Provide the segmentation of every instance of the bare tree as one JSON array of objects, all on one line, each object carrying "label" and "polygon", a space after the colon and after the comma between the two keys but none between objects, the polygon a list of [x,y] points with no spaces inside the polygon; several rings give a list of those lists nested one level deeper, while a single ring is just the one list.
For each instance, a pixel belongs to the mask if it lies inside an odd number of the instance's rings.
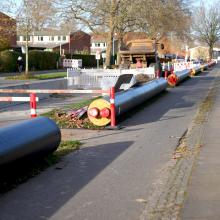
[{"label": "bare tree", "polygon": [[[56,14],[56,10],[53,3],[53,0],[43,0],[45,1],[39,0],[29,0],[27,1],[28,15],[30,19],[31,17],[31,25],[33,30],[35,31],[39,31],[49,26],[50,24],[53,20]],[[23,4],[21,6],[19,13],[19,17],[22,17],[22,14],[26,14],[25,9],[26,11],[26,8],[22,6],[24,5],[26,1],[24,0],[23,0]]]},{"label": "bare tree", "polygon": [[17,17],[18,25],[18,30],[25,34],[25,74],[28,79],[29,75],[29,68],[28,64],[29,60],[28,53],[28,41],[30,34],[30,33],[32,30],[32,25],[31,14],[29,8],[30,6],[28,0],[23,0],[22,4],[21,5],[19,10],[18,11]]},{"label": "bare tree", "polygon": [[193,33],[194,37],[202,42],[206,43],[209,47],[209,58],[212,59],[213,53],[213,48],[216,43],[220,38],[220,11],[219,13],[220,2],[218,1],[217,1],[211,5],[207,6],[207,3],[205,7],[205,3],[201,1],[200,7],[194,11],[194,19],[192,27],[193,29]]},{"label": "bare tree", "polygon": [[30,37],[30,33],[34,31],[38,31],[41,30],[49,25],[55,13],[55,9],[52,0],[44,0],[46,1],[38,0],[23,0],[21,4],[17,14],[18,28],[19,31],[24,34],[26,41],[25,39],[26,57],[25,74],[28,78],[29,73],[28,60],[28,41]]},{"label": "bare tree", "polygon": [[106,30],[108,34],[107,35],[107,40],[106,61],[106,66],[108,67],[110,66],[113,37],[115,32],[122,34],[125,29],[127,23],[130,22],[129,16],[131,15],[130,11],[133,6],[133,2],[126,0],[63,0],[62,5],[58,3],[61,0],[57,0],[58,5],[63,13],[62,14],[70,19],[75,19],[79,21],[83,24],[87,26],[92,32],[96,33],[100,30]]},{"label": "bare tree", "polygon": [[[64,15],[70,18],[79,20],[89,28],[92,32],[96,32],[101,27],[106,30],[108,34],[107,39],[106,66],[110,66],[110,60],[111,56],[113,35],[116,31],[119,42],[119,47],[125,31],[129,31],[140,30],[145,31],[148,35],[150,37],[157,40],[166,35],[170,32],[174,32],[182,37],[184,32],[188,32],[189,28],[190,15],[186,4],[191,0],[138,0],[134,1],[128,0],[62,0],[62,4],[58,4]],[[60,0],[55,0],[59,3]]]},{"label": "bare tree", "polygon": [[137,4],[137,10],[139,14],[137,18],[138,20],[138,24],[141,30],[145,31],[151,38],[156,39],[164,37],[162,36],[166,36],[171,32],[177,35],[182,36],[189,32],[190,22],[190,12],[185,6],[185,1],[179,0],[138,0],[140,4]]}]

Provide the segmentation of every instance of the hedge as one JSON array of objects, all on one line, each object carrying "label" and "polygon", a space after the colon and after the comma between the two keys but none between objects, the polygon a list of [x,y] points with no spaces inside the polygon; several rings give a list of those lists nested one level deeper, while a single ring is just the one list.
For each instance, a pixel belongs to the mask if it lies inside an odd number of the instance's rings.
[{"label": "hedge", "polygon": [[58,60],[59,60],[59,56],[57,53],[45,51],[34,50],[30,50],[32,51],[29,51],[29,69],[32,70],[43,70],[56,69]]},{"label": "hedge", "polygon": [[[80,54],[76,54],[70,55],[72,54],[66,54],[66,59],[82,59],[82,66],[85,67],[96,67],[97,63],[96,58],[95,60],[95,55]],[[102,65],[102,58],[99,62],[100,65]]]},{"label": "hedge", "polygon": [[[59,54],[52,52],[42,51],[36,50],[32,50],[28,52],[29,56],[29,70],[43,70],[56,69],[57,67],[57,62],[59,59]],[[5,50],[5,51],[0,52],[0,72],[13,72],[17,71],[17,60],[18,56],[22,56],[23,58],[24,64],[25,66],[25,55],[22,55],[18,52]]]},{"label": "hedge", "polygon": [[19,54],[18,52],[10,51],[7,50],[5,51],[0,52],[0,72],[4,72],[17,71],[17,61]]},{"label": "hedge", "polygon": [[[57,67],[57,63],[59,59],[59,54],[52,52],[36,50],[32,50],[30,51],[29,52],[29,70],[43,70],[56,69]],[[17,52],[6,50],[8,51],[4,51],[0,52],[0,72],[13,72],[17,71],[17,59],[20,54],[21,57],[21,54]],[[96,58],[95,60],[95,55],[77,54],[72,55],[68,54],[66,56],[67,59],[73,58],[71,59],[82,59],[83,68],[84,67],[96,67],[97,63]],[[25,65],[25,55],[22,55],[24,63]],[[99,62],[100,65],[102,65],[102,58]]]}]

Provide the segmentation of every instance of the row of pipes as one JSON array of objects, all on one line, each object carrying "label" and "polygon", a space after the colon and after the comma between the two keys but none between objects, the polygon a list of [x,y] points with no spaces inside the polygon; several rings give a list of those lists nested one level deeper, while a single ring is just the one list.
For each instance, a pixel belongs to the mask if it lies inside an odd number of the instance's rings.
[{"label": "row of pipes", "polygon": [[[174,72],[171,67],[169,71],[165,69],[162,74],[157,73],[156,79],[150,81],[140,86],[133,87],[127,90],[120,92],[116,93],[113,101],[109,96],[98,99],[92,102],[88,108],[87,115],[88,113],[88,117],[92,123],[98,126],[105,126],[111,122],[111,103],[114,102],[115,108],[115,115],[116,117],[120,116],[131,109],[141,104],[156,95],[163,91],[169,86],[175,86],[190,76],[192,76],[214,65],[215,63],[213,60],[212,62],[192,68],[187,69],[180,71]],[[159,75],[165,76],[160,78]]]}]

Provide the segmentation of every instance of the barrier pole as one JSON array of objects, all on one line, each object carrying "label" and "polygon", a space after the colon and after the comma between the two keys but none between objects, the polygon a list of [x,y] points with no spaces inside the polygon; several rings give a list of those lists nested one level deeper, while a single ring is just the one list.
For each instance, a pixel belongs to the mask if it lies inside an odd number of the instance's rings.
[{"label": "barrier pole", "polygon": [[165,71],[165,79],[167,79],[168,75],[168,71],[166,69]]},{"label": "barrier pole", "polygon": [[116,115],[115,108],[115,87],[111,87],[110,90],[110,102],[111,118],[111,125],[112,127],[116,126],[116,118],[115,113]]},{"label": "barrier pole", "polygon": [[31,118],[33,118],[37,117],[36,108],[37,107],[36,100],[36,94],[34,93],[30,93],[30,104],[31,114]]},{"label": "barrier pole", "polygon": [[160,71],[158,69],[156,72],[156,77],[157,79],[160,78]]}]

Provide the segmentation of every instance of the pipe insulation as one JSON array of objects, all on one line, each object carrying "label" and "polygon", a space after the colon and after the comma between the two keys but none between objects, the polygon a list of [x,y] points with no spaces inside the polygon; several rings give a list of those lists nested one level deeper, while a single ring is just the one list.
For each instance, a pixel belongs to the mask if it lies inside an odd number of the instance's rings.
[{"label": "pipe insulation", "polygon": [[26,157],[30,157],[38,155],[39,156],[44,156],[55,151],[58,147],[60,143],[61,139],[61,134],[60,130],[54,121],[46,117],[38,117],[38,118],[27,120],[19,123],[4,127],[0,128],[0,165],[6,164]]},{"label": "pipe insulation", "polygon": [[[163,78],[159,78],[148,82],[143,84],[139,86],[133,87],[129,89],[115,94],[114,105],[115,103],[115,115],[118,116],[141,104],[166,89],[168,85],[167,80]],[[110,123],[111,119],[110,114],[111,116],[110,109],[110,97],[106,96],[106,97],[94,101],[89,105],[87,113],[89,118],[92,123],[98,126],[104,126]]]}]

